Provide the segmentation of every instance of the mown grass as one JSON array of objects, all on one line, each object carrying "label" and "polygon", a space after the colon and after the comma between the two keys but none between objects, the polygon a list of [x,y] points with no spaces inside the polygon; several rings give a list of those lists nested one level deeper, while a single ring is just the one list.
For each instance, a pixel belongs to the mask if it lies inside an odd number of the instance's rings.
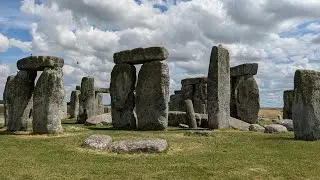
[{"label": "mown grass", "polygon": [[[238,179],[319,179],[320,167],[320,142],[310,142],[292,140],[293,133],[272,134],[232,131],[215,131],[211,137],[194,137],[184,136],[184,130],[170,129],[164,132],[156,131],[129,131],[113,130],[109,127],[91,127],[87,128],[80,125],[75,125],[70,123],[64,125],[66,133],[58,135],[9,135],[1,131],[0,136],[0,165],[0,180],[11,179],[113,179]],[[167,152],[156,154],[117,154],[104,151],[95,151],[81,148],[80,146],[84,139],[91,134],[106,134],[112,136],[114,140],[149,138],[162,138],[167,140],[170,146]]]}]

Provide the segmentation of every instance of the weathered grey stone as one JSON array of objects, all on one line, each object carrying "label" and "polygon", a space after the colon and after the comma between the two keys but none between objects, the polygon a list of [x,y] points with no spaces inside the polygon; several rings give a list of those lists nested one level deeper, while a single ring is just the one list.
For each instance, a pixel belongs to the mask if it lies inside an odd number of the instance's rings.
[{"label": "weathered grey stone", "polygon": [[249,131],[262,132],[266,131],[264,130],[266,129],[258,124],[251,124],[249,127]]},{"label": "weathered grey stone", "polygon": [[194,110],[196,113],[205,114],[206,114],[207,104],[207,84],[205,83],[200,83],[195,85],[193,101],[194,106]]},{"label": "weathered grey stone", "polygon": [[136,110],[138,121],[138,128],[144,130],[163,130],[167,128],[168,124],[168,113],[169,91],[169,86],[170,82],[168,65],[166,61],[156,61],[143,64],[140,70],[138,77],[138,81],[136,89]]},{"label": "weathered grey stone", "polygon": [[176,90],[175,89],[174,94],[181,94],[182,93],[181,90]]},{"label": "weathered grey stone", "polygon": [[177,127],[180,124],[187,124],[187,121],[186,112],[178,111],[169,111],[168,114],[168,125],[171,126]]},{"label": "weathered grey stone", "polygon": [[248,75],[251,75],[252,76],[257,74],[258,68],[258,64],[256,63],[248,63],[246,64],[242,64],[231,68],[230,71],[230,76],[233,77]]},{"label": "weathered grey stone", "polygon": [[207,88],[208,94],[207,100],[207,104],[208,120],[209,128],[214,129],[225,128],[229,128],[229,122],[228,122],[230,114],[230,76],[229,55],[229,51],[220,46],[214,46],[212,49],[208,74],[208,83]]},{"label": "weathered grey stone", "polygon": [[72,91],[70,99],[70,108],[69,106],[70,112],[70,118],[77,118],[79,114],[79,99],[80,91],[78,90],[74,91]]},{"label": "weathered grey stone", "polygon": [[183,101],[185,102],[186,109],[186,113],[189,127],[193,128],[197,128],[197,124],[194,111],[193,106],[193,104],[191,100],[190,99],[188,100]]},{"label": "weathered grey stone", "polygon": [[149,48],[142,49],[144,48],[138,48],[131,50],[122,51],[114,54],[113,59],[114,57],[114,62],[117,64],[125,63],[132,64],[142,64],[148,62],[155,61],[159,61],[167,59],[168,55],[169,55],[168,50],[164,47],[149,47]]},{"label": "weathered grey stone", "polygon": [[[258,120],[258,113],[260,109],[259,90],[258,86],[254,77],[249,75],[250,76],[243,76],[237,77],[237,79],[232,78],[233,83],[232,87],[231,104],[231,116],[252,124],[256,124]],[[236,110],[232,109],[235,108]]]},{"label": "weathered grey stone", "polygon": [[62,112],[61,117],[63,119],[67,119],[68,117],[68,106],[66,98],[66,92],[64,88],[64,95],[62,96],[64,96],[63,100],[62,109],[61,114]]},{"label": "weathered grey stone", "polygon": [[196,77],[194,78],[190,78],[182,79],[181,82],[182,85],[191,85],[202,84],[206,84],[208,82],[208,78],[206,77]]},{"label": "weathered grey stone", "polygon": [[286,119],[292,119],[292,106],[294,99],[294,90],[286,90],[288,91],[284,91],[283,96],[283,104],[284,102],[283,111],[283,118]]},{"label": "weathered grey stone", "polygon": [[179,124],[178,127],[181,128],[189,128],[189,125],[183,124]]},{"label": "weathered grey stone", "polygon": [[81,90],[81,86],[76,86],[76,90],[82,91]]},{"label": "weathered grey stone", "polygon": [[208,128],[209,127],[208,124],[208,114],[200,114],[201,116],[201,122],[200,127],[204,128]]},{"label": "weathered grey stone", "polygon": [[108,145],[108,149],[113,152],[120,153],[154,153],[161,152],[165,151],[168,147],[168,144],[166,140],[160,139],[147,139],[145,140],[133,140],[119,141],[113,142]]},{"label": "weathered grey stone", "polygon": [[195,113],[195,116],[197,127],[200,127],[201,125],[201,114]]},{"label": "weathered grey stone", "polygon": [[134,111],[135,101],[134,93],[136,78],[136,70],[133,65],[125,64],[118,64],[114,66],[111,74],[110,91],[111,102],[112,112],[112,124],[114,128],[128,129],[132,129],[136,128],[136,119]]},{"label": "weathered grey stone", "polygon": [[313,71],[309,70],[296,70],[294,78],[294,85],[295,93],[294,100],[292,108],[292,115],[294,126],[294,131],[295,139],[304,140],[316,140],[320,139],[320,100],[320,72]]},{"label": "weathered grey stone", "polygon": [[34,90],[33,101],[33,129],[34,133],[44,134],[51,133],[59,133],[63,131],[61,124],[61,118],[64,100],[64,92],[65,94],[63,79],[63,75],[62,68],[55,68],[53,69],[49,68],[45,68],[38,80]]},{"label": "weathered grey stone", "polygon": [[237,130],[244,131],[248,131],[250,126],[250,124],[246,122],[240,120],[232,117],[229,118],[230,127]]},{"label": "weathered grey stone", "polygon": [[10,93],[11,93],[13,92],[9,92],[9,82],[16,76],[8,76],[7,79],[3,93],[3,97],[4,113],[4,126],[7,126],[8,125],[9,115],[9,104],[8,97]]},{"label": "weathered grey stone", "polygon": [[37,73],[35,72],[19,71],[15,77],[13,78],[8,82],[6,91],[8,107],[8,121],[7,130],[12,131],[18,131],[27,130],[27,120],[29,116],[30,110],[30,103],[32,95],[34,88],[34,81],[36,77]]},{"label": "weathered grey stone", "polygon": [[77,118],[79,123],[83,124],[89,118],[95,115],[95,99],[94,82],[94,78],[92,77],[83,77],[81,83],[81,93],[79,96],[79,117]]},{"label": "weathered grey stone", "polygon": [[112,142],[112,137],[107,135],[92,135],[90,136],[85,140],[81,146],[85,148],[96,149],[105,149],[109,146],[107,145]]},{"label": "weathered grey stone", "polygon": [[273,124],[265,126],[265,133],[274,133],[287,132],[287,128],[285,126],[278,124]]},{"label": "weathered grey stone", "polygon": [[95,125],[107,125],[112,124],[112,118],[111,113],[104,113],[106,114],[102,114],[91,117],[88,119],[86,121],[84,125],[88,126]]},{"label": "weathered grey stone", "polygon": [[203,136],[207,137],[211,136],[211,135],[213,131],[203,130],[201,131],[196,131],[186,132],[185,135],[188,136]]},{"label": "weathered grey stone", "polygon": [[96,105],[95,110],[95,115],[99,115],[104,113],[104,108],[103,97],[103,93],[97,92],[95,94],[95,107]]},{"label": "weathered grey stone", "polygon": [[109,88],[103,88],[95,87],[95,92],[98,93],[109,93]]},{"label": "weathered grey stone", "polygon": [[[182,95],[182,99],[183,101],[189,99],[193,100],[194,92],[194,86],[192,85],[182,85],[181,90]],[[181,110],[184,111],[185,111],[185,109]]]},{"label": "weathered grey stone", "polygon": [[46,68],[58,68],[58,67],[62,68],[64,64],[64,60],[61,58],[56,57],[52,56],[29,56],[18,61],[17,63],[17,67],[19,70],[38,71],[42,71]]},{"label": "weathered grey stone", "polygon": [[281,120],[278,120],[273,123],[278,124],[285,126],[286,127],[288,131],[293,131],[293,120],[289,119],[285,119]]},{"label": "weathered grey stone", "polygon": [[182,101],[182,95],[180,94],[175,94],[170,96],[169,106],[169,110],[172,111],[182,111],[184,109]]}]

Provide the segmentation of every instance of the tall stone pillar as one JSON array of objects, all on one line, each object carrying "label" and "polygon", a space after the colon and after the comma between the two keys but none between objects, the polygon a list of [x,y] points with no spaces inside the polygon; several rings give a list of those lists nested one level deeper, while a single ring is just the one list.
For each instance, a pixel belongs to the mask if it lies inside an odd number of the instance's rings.
[{"label": "tall stone pillar", "polygon": [[84,77],[82,78],[81,87],[81,93],[79,96],[79,113],[78,122],[82,124],[86,122],[87,119],[95,115],[95,97],[94,78],[92,77]]},{"label": "tall stone pillar", "polygon": [[283,110],[283,118],[286,119],[292,119],[292,106],[294,99],[294,90],[286,90],[288,91],[284,91],[283,96],[283,101],[284,105]]},{"label": "tall stone pillar", "polygon": [[70,118],[77,118],[79,114],[79,99],[80,91],[78,90],[74,91],[72,91],[70,99],[70,108],[69,106],[70,112]]},{"label": "tall stone pillar", "polygon": [[16,76],[8,76],[7,79],[4,90],[3,94],[4,106],[4,126],[7,126],[8,125],[9,113],[9,106],[8,97],[10,93],[8,89],[9,89],[9,82]]},{"label": "tall stone pillar", "polygon": [[208,122],[209,128],[214,129],[225,128],[229,128],[230,108],[230,77],[229,52],[221,46],[214,46],[212,49],[208,74],[208,82],[207,89],[208,93],[207,102]]},{"label": "tall stone pillar", "polygon": [[96,111],[95,115],[100,115],[104,113],[104,108],[103,97],[103,93],[99,92],[96,92],[95,95],[95,106],[96,104],[95,111]]}]

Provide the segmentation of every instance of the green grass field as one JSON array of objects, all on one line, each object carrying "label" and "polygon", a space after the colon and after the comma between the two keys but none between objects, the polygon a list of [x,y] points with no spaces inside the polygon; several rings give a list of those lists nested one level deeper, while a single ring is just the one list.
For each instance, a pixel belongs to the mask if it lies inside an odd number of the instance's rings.
[{"label": "green grass field", "polygon": [[[65,133],[60,135],[8,135],[2,129],[0,136],[0,164],[1,170],[0,179],[21,179],[25,180],[32,179],[319,179],[320,169],[320,142],[307,142],[292,140],[293,133],[272,134],[232,131],[215,131],[211,137],[192,137],[184,136],[185,130],[173,129],[162,132],[144,131],[146,132],[113,130],[108,127],[84,127],[67,122],[69,124],[64,124]],[[168,140],[169,148],[167,152],[156,154],[117,154],[104,151],[95,151],[81,148],[80,146],[84,139],[91,134],[106,134],[112,136],[114,140],[136,139],[143,138],[162,138]]]}]

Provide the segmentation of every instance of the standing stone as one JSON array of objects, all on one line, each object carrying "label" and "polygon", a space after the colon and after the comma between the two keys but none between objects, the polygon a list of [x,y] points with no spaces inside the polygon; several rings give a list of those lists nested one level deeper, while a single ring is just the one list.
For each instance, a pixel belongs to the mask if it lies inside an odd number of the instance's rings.
[{"label": "standing stone", "polygon": [[8,88],[9,82],[16,76],[8,76],[7,79],[3,93],[4,107],[4,126],[7,126],[8,125],[9,113],[9,103],[7,99],[9,95],[10,91],[9,93],[8,90],[9,86]]},{"label": "standing stone", "polygon": [[63,119],[67,119],[68,117],[68,112],[67,111],[68,109],[66,97],[66,92],[64,89],[64,93],[63,97],[64,95],[63,102],[61,118]]},{"label": "standing stone", "polygon": [[292,113],[294,133],[295,139],[302,140],[315,140],[320,139],[320,72],[313,71],[309,70],[296,70],[294,78],[294,86],[295,92],[294,100],[292,108]]},{"label": "standing stone", "polygon": [[207,84],[205,83],[199,83],[201,84],[196,84],[195,87],[193,101],[194,107],[194,111],[197,113],[204,114],[206,113],[207,99]]},{"label": "standing stone", "polygon": [[189,84],[187,85],[182,85],[181,90],[183,101],[189,99],[193,100],[194,92],[194,87],[191,83],[191,85]]},{"label": "standing stone", "polygon": [[34,81],[36,77],[37,73],[36,71],[32,71],[30,72],[22,70],[17,73],[17,75],[8,82],[8,88],[6,91],[8,106],[8,124],[7,129],[10,131],[16,131],[27,130],[27,121],[29,116],[30,108],[30,102],[34,88]]},{"label": "standing stone", "polygon": [[197,128],[197,124],[195,115],[192,101],[190,100],[185,100],[186,111],[188,122],[190,128]]},{"label": "standing stone", "polygon": [[292,119],[292,106],[294,99],[294,90],[286,90],[288,91],[284,91],[283,96],[283,101],[284,105],[283,110],[283,119]]},{"label": "standing stone", "polygon": [[248,123],[255,124],[257,123],[258,119],[258,113],[260,108],[259,97],[259,90],[258,86],[254,77],[250,75],[246,76],[240,76],[238,81],[237,86],[235,89],[235,98],[237,114],[237,118]]},{"label": "standing stone", "polygon": [[82,78],[81,87],[81,93],[79,96],[79,113],[78,122],[82,124],[86,122],[87,119],[95,115],[95,99],[94,82],[94,78],[92,77],[84,77]]},{"label": "standing stone", "polygon": [[63,73],[62,68],[45,68],[43,72],[39,78],[35,87],[33,98],[33,129],[34,133],[45,134],[59,133],[63,131],[61,124],[62,112],[64,107],[63,102],[64,104],[65,93],[63,79]]},{"label": "standing stone", "polygon": [[104,109],[103,98],[103,93],[97,92],[95,94],[95,106],[96,104],[95,111],[96,111],[95,115],[100,115],[104,113]]},{"label": "standing stone", "polygon": [[213,129],[224,128],[229,128],[230,106],[230,75],[229,56],[229,51],[220,46],[214,46],[212,49],[208,74],[208,91],[207,104],[208,120],[209,128]]},{"label": "standing stone", "polygon": [[138,81],[136,89],[136,109],[138,121],[138,128],[144,130],[163,130],[167,128],[168,124],[168,112],[169,90],[169,84],[170,82],[168,65],[166,61],[156,61],[143,64],[140,70],[138,77]]},{"label": "standing stone", "polygon": [[180,91],[179,92],[175,91],[175,94],[170,96],[169,109],[171,111],[183,111],[184,109],[182,101],[182,95]]},{"label": "standing stone", "polygon": [[70,118],[77,118],[79,114],[79,99],[80,91],[78,90],[74,91],[72,91],[70,101]]},{"label": "standing stone", "polygon": [[136,128],[136,119],[134,111],[135,101],[134,92],[136,80],[136,70],[133,65],[125,64],[118,64],[114,66],[114,67],[111,73],[110,92],[112,113],[112,124],[114,128],[127,129],[132,129]]}]

